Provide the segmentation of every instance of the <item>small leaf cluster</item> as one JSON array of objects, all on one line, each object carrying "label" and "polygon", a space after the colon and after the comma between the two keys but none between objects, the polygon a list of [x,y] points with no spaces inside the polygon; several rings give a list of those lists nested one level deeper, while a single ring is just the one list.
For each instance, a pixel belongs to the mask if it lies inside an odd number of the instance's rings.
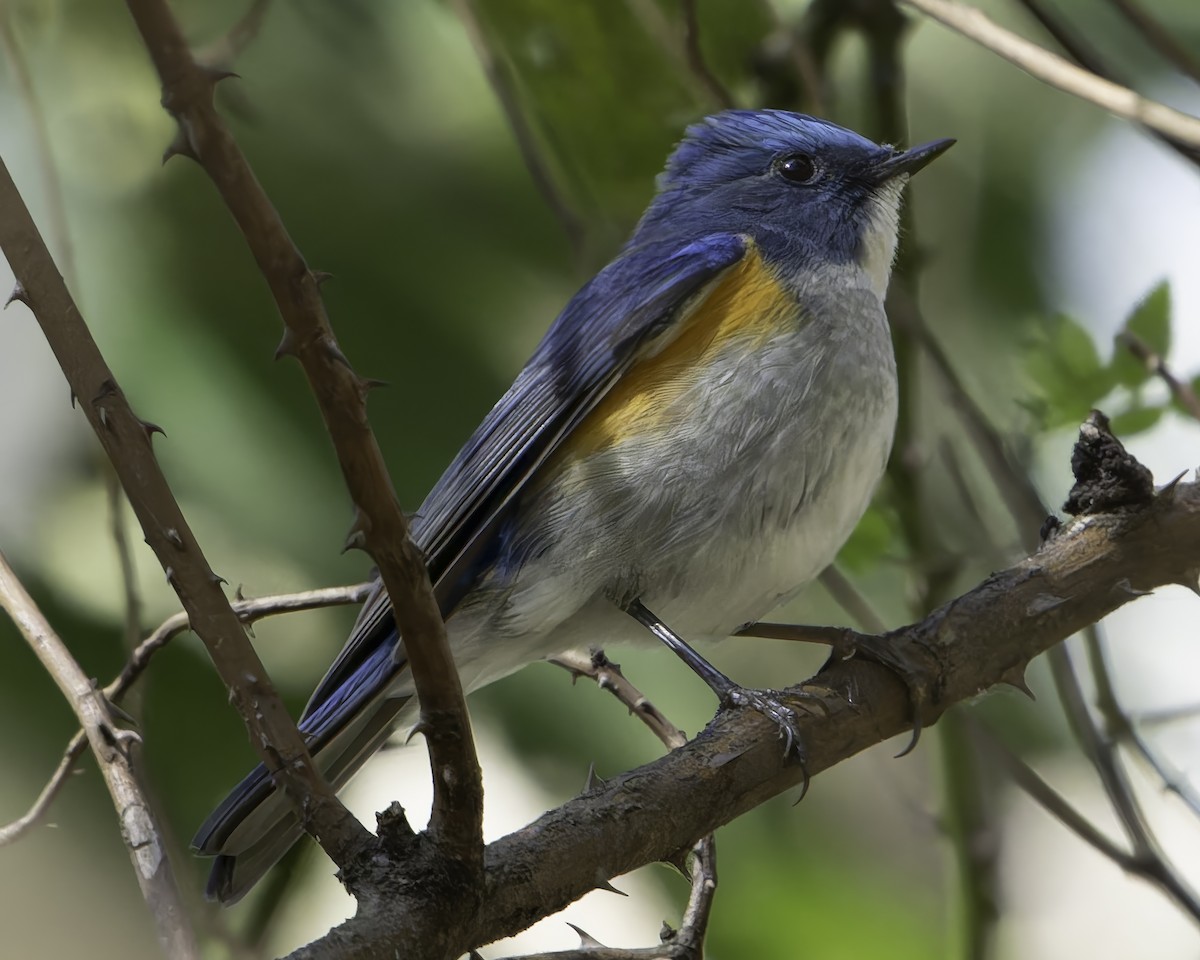
[{"label": "small leaf cluster", "polygon": [[[1114,349],[1107,362],[1102,360],[1091,334],[1076,320],[1060,313],[1045,321],[1027,351],[1025,368],[1035,387],[1035,395],[1028,405],[1044,430],[1076,426],[1095,407],[1115,410],[1111,427],[1118,436],[1130,436],[1152,428],[1175,401],[1147,396],[1146,386],[1156,377],[1155,360],[1165,362],[1171,347],[1172,314],[1169,283],[1164,280],[1154,287],[1132,310],[1114,338]],[[1200,375],[1192,380],[1192,389],[1200,389]]]}]

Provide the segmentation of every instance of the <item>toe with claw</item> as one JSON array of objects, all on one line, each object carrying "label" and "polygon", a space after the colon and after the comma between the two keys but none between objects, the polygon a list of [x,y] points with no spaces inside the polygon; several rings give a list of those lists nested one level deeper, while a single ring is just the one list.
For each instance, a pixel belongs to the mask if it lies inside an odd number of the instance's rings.
[{"label": "toe with claw", "polygon": [[935,701],[936,681],[937,676],[936,667],[927,656],[911,647],[898,645],[887,635],[878,636],[858,635],[853,639],[851,649],[834,650],[835,658],[846,659],[855,656],[880,664],[896,675],[906,686],[912,711],[913,727],[910,742],[896,757],[904,757],[916,747],[922,731],[922,717],[927,707]]}]

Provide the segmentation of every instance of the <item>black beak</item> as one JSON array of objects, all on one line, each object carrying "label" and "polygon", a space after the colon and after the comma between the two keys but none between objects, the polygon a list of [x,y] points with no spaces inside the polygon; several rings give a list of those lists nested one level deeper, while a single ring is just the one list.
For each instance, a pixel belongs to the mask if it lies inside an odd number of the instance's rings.
[{"label": "black beak", "polygon": [[922,169],[956,143],[956,139],[940,139],[896,153],[878,165],[876,169],[879,183],[883,183],[899,175],[912,175]]}]

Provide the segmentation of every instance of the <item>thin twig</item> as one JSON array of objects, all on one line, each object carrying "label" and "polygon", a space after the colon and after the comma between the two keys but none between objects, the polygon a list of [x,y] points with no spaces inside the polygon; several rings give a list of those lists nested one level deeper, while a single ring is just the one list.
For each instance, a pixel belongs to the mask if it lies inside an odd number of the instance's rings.
[{"label": "thin twig", "polygon": [[1195,420],[1200,421],[1200,401],[1190,384],[1177,378],[1166,364],[1164,359],[1137,335],[1129,331],[1124,331],[1116,335],[1117,343],[1142,362],[1146,369],[1165,383],[1179,406]]},{"label": "thin twig", "polygon": [[82,730],[74,734],[57,767],[28,811],[19,818],[0,827],[0,847],[10,844],[24,836],[44,818],[50,806],[75,769],[75,766],[87,745],[87,739]]},{"label": "thin twig", "polygon": [[[339,605],[363,602],[373,587],[369,582],[352,586],[321,589],[233,602],[234,611],[243,622],[248,624],[270,616]],[[119,674],[102,692],[106,700],[114,704],[122,703],[154,655],[176,636],[189,630],[189,618],[184,611],[167,618],[144,640],[136,646]],[[83,731],[77,731],[69,743],[57,768],[27,813],[16,820],[0,828],[0,847],[10,843],[24,835],[44,817],[51,803],[72,772],[86,744]]]},{"label": "thin twig", "polygon": [[731,93],[712,71],[706,59],[702,48],[697,6],[699,0],[680,0],[683,23],[683,45],[688,66],[710,97],[723,109],[735,108],[736,103]]},{"label": "thin twig", "polygon": [[[1102,735],[1092,718],[1065,646],[1058,647],[1048,652],[1052,673],[1072,731],[1099,773],[1106,792],[1132,847],[1132,861],[1137,868],[1121,865],[1157,883],[1187,912],[1200,923],[1200,901],[1176,870],[1157,843],[1120,761],[1116,744]],[[1094,625],[1086,629],[1094,631]]]},{"label": "thin twig", "polygon": [[[213,103],[214,86],[223,76],[198,64],[188,50],[181,29],[164,0],[127,0],[127,5],[163,84],[163,105],[179,124],[171,152],[194,158],[208,174],[238,226],[272,294],[286,330],[277,354],[297,357],[316,399],[357,514],[346,546],[364,549],[374,560],[390,598],[396,626],[402,636],[423,719],[422,728],[429,752],[434,796],[428,831],[437,839],[440,852],[476,875],[482,868],[482,784],[462,688],[421,550],[413,543],[381,451],[366,414],[365,399],[372,382],[358,374],[338,346],[321,299],[318,277],[310,270]],[[335,847],[334,833],[323,830],[321,840]],[[358,847],[365,836],[342,836]]]},{"label": "thin twig", "polygon": [[1063,58],[999,26],[978,9],[946,0],[899,0],[902,4],[917,9],[963,36],[976,42],[1021,68],[1034,77],[1056,88],[1097,105],[1118,117],[1142,124],[1193,147],[1200,147],[1200,120],[1137,93],[1072,64]]},{"label": "thin twig", "polygon": [[1115,744],[1126,742],[1146,761],[1158,776],[1167,790],[1175,794],[1200,817],[1200,796],[1188,787],[1182,774],[1174,770],[1154,751],[1137,730],[1132,718],[1125,712],[1120,703],[1108,664],[1101,626],[1097,625],[1084,632],[1084,642],[1090,668],[1096,688],[1096,705],[1104,721],[1105,734]]},{"label": "thin twig", "polygon": [[602,651],[598,650],[589,656],[579,651],[570,651],[548,660],[553,664],[568,671],[575,680],[582,677],[592,680],[602,689],[612,694],[646,725],[668,749],[674,749],[686,742],[686,734],[669,721],[636,687],[625,678],[618,664],[611,662]]},{"label": "thin twig", "polygon": [[156,820],[134,765],[139,736],[117,728],[101,695],[76,662],[15,575],[5,558],[0,554],[0,605],[6,610],[72,708],[83,727],[113,801],[139,886],[153,917],[159,939],[168,956],[188,960],[200,955],[188,914],[163,845],[163,833]]},{"label": "thin twig", "polygon": [[[1123,76],[1106,61],[1095,48],[1077,35],[1057,15],[1053,13],[1039,0],[1020,0],[1021,4],[1059,45],[1080,67],[1110,82],[1123,86],[1129,86]],[[1200,149],[1144,125],[1139,125],[1147,132],[1170,147],[1189,162],[1200,165]]]},{"label": "thin twig", "polygon": [[819,581],[836,603],[856,621],[861,629],[871,634],[879,635],[887,631],[887,627],[884,621],[872,607],[870,603],[836,565],[830,565],[819,575]]},{"label": "thin twig", "polygon": [[1003,765],[1018,786],[1056,819],[1094,849],[1129,874],[1143,879],[1158,887],[1196,922],[1200,924],[1200,900],[1158,850],[1135,850],[1131,853],[1123,849],[1099,830],[1026,764],[980,724],[972,723],[972,733]]},{"label": "thin twig", "polygon": [[[663,943],[654,947],[623,949],[604,947],[581,931],[581,945],[578,949],[510,958],[510,960],[655,960],[702,960],[703,944],[717,885],[715,839],[709,835],[700,839],[691,850],[691,890],[679,931],[675,931],[664,925]],[[610,692],[648,727],[669,750],[683,747],[687,742],[686,734],[665,717],[623,674],[619,665],[610,661],[602,650],[595,650],[590,656],[578,651],[571,651],[548,661],[570,672],[573,681],[581,677],[591,679],[602,689]],[[681,858],[671,861],[687,875]]]},{"label": "thin twig", "polygon": [[70,235],[61,178],[56,164],[45,113],[41,105],[29,66],[12,24],[12,7],[9,0],[0,0],[0,49],[9,65],[20,100],[26,105],[32,129],[34,150],[43,182],[45,203],[50,223],[50,236],[62,274],[69,286],[74,287],[77,282],[74,248]]},{"label": "thin twig", "polygon": [[345,809],[314,768],[298,732],[269,679],[191,531],[152,451],[151,438],[154,427],[136,416],[99,351],[5,165],[0,161],[0,246],[18,280],[14,296],[30,307],[95,433],[118,474],[145,535],[230,692],[230,696],[251,733],[252,742],[307,824],[319,824],[322,840],[348,862],[350,851],[370,846],[374,839]]},{"label": "thin twig", "polygon": [[508,68],[488,40],[473,0],[450,0],[450,5],[462,23],[492,89],[504,113],[526,168],[534,185],[557,220],[569,243],[576,263],[582,265],[586,236],[586,225],[573,208],[561,187],[521,101],[519,92]]},{"label": "thin twig", "polygon": [[[62,180],[54,156],[45,114],[27,62],[12,25],[12,9],[7,0],[0,0],[0,48],[9,64],[19,96],[26,106],[33,131],[32,142],[43,184],[53,246],[62,275],[68,287],[78,292],[79,283]],[[121,520],[123,497],[118,479],[107,462],[103,468],[111,529],[117,553],[124,598],[124,633],[127,649],[132,650],[139,640],[141,607],[130,549]]]},{"label": "thin twig", "polygon": [[1182,73],[1194,81],[1200,84],[1200,62],[1184,47],[1178,42],[1173,34],[1133,0],[1108,0],[1138,31],[1147,42]]},{"label": "thin twig", "polygon": [[762,0],[762,6],[772,23],[775,33],[766,39],[763,52],[769,57],[777,43],[787,55],[801,84],[802,98],[797,105],[805,112],[818,116],[826,115],[823,76],[805,36],[785,22],[774,0]]}]

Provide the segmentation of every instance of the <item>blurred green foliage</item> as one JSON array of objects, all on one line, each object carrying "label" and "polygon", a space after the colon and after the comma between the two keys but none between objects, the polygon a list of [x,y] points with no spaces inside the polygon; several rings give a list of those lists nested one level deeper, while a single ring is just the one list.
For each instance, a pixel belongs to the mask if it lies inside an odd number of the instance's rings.
[{"label": "blurred green foliage", "polygon": [[[671,0],[477,0],[473,3],[277,1],[219,96],[240,143],[310,264],[335,275],[324,292],[343,350],[363,374],[391,382],[371,397],[371,414],[403,503],[414,508],[578,284],[611,254],[652,193],[654,176],[684,126],[718,104],[689,63],[679,5]],[[0,92],[0,148],[39,214],[51,210],[30,118],[39,114],[48,128],[78,270],[69,282],[135,409],[167,430],[155,447],[215,569],[251,596],[365,578],[366,560],[338,555],[351,510],[299,369],[271,359],[281,326],[245,246],[202,173],[185,161],[157,162],[172,133],[151,71],[121,4],[81,0],[10,0],[1,6],[34,79],[35,104],[11,80]],[[1067,166],[1084,154],[1103,123],[1096,111],[1058,96],[930,26],[920,26],[904,47],[911,140],[953,134],[961,144],[915,184],[908,243],[920,253],[920,306],[974,395],[1055,503],[1071,483],[1061,440],[1093,405],[1105,404],[1118,430],[1134,434],[1174,415],[1146,369],[1119,348],[1105,361],[1088,318],[1063,316],[1047,278],[1049,163]],[[721,832],[721,887],[710,939],[714,957],[935,957],[953,949],[955,880],[936,840],[936,735],[898,771],[880,750],[821,777],[798,811],[774,802]],[[32,336],[4,388],[4,405],[37,420],[36,442],[8,447],[6,482],[19,495],[2,544],[88,671],[106,681],[123,663],[122,604],[96,449],[74,421],[59,374]],[[919,431],[898,454],[921,476],[915,504],[886,488],[842,554],[843,568],[889,624],[913,619],[922,582],[897,516],[918,509],[954,586],[965,587],[1017,554],[1021,540],[953,412],[925,374],[905,372]],[[4,956],[154,956],[153,943],[106,799],[90,767],[55,803],[56,832],[44,829],[0,854]],[[162,653],[139,688],[148,775],[181,843],[254,757],[198,644],[187,639]],[[741,105],[799,106],[820,94],[830,116],[879,136],[877,100],[861,38],[849,32],[829,51],[825,89],[811,90],[787,43],[810,9],[804,2],[700,1],[700,47],[715,77]],[[591,759],[605,772],[653,759],[658,748],[603,695],[571,688],[559,672],[538,666],[474,697],[476,721],[501,732],[529,774],[556,797],[576,790]],[[7,624],[0,624],[0,723],[11,734],[0,748],[0,821],[20,815],[54,764],[74,725],[59,695]],[[297,711],[347,631],[353,612],[327,611],[259,624],[255,640],[290,705]],[[632,678],[680,725],[695,731],[712,713],[708,695],[660,653],[615,654]],[[767,642],[733,641],[715,654],[719,664],[749,684],[801,677],[820,656]],[[1063,746],[1053,707],[996,696],[981,708],[1021,746],[1049,753]],[[183,0],[173,4],[198,47],[219,38],[249,5],[242,0]],[[1125,327],[1163,356],[1171,350],[1171,295],[1164,282],[1131,311]],[[520,142],[454,10],[475,10],[476,32],[530,131]],[[176,607],[151,558],[137,550],[144,628]],[[816,587],[779,616],[809,622],[846,622],[846,614]],[[1200,21],[1186,0],[1159,5],[1197,38]],[[1101,21],[1096,41],[1121,50],[1121,23]],[[650,871],[679,904],[686,891],[679,879]],[[180,876],[197,889],[204,865],[181,859]],[[536,183],[522,158],[532,150],[546,170]],[[104,920],[110,915],[134,917],[119,937]]]}]

